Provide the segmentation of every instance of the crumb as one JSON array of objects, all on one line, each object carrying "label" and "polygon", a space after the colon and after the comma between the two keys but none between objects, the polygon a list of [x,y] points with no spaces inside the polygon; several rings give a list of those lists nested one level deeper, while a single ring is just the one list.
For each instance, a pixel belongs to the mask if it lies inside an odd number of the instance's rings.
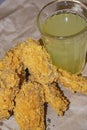
[{"label": "crumb", "polygon": [[50,128],[47,128],[47,130],[50,130]]},{"label": "crumb", "polygon": [[55,125],[52,126],[55,127]]},{"label": "crumb", "polygon": [[4,125],[2,124],[4,123],[0,121],[0,126]]},{"label": "crumb", "polygon": [[51,119],[49,118],[46,120],[50,123],[51,123]]}]

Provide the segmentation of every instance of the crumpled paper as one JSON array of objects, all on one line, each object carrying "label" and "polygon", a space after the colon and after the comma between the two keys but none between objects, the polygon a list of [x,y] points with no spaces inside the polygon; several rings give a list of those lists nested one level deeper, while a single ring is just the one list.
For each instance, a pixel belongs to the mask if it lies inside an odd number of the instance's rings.
[{"label": "crumpled paper", "polygon": [[[26,38],[31,37],[35,39],[39,39],[40,38],[40,34],[38,29],[37,27],[36,18],[38,13],[43,6],[47,3],[51,1],[51,0],[10,0],[0,0],[0,58],[2,58],[8,49],[12,47],[16,44],[21,41],[24,41]],[[48,107],[47,115],[46,119],[47,123],[47,127],[46,130],[87,130],[87,97],[86,95],[78,94],[72,94],[69,90],[65,89],[61,86],[60,86],[64,93],[69,99],[71,103],[70,102],[70,106],[69,111],[68,109],[63,117],[59,117],[53,110],[49,105]],[[7,120],[3,121],[0,121],[0,130],[19,130],[19,127],[14,118],[14,115]],[[83,72],[84,75],[87,75],[87,72],[86,74],[87,66]],[[87,2],[86,0],[83,0],[86,4]]]}]

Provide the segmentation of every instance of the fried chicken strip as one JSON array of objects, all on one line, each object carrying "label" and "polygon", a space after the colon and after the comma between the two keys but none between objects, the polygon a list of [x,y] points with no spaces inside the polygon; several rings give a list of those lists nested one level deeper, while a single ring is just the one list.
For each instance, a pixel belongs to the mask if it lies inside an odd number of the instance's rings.
[{"label": "fried chicken strip", "polygon": [[57,68],[53,65],[49,55],[43,46],[41,46],[39,42],[35,40],[29,39],[28,39],[24,42],[20,43],[13,48],[9,50],[6,54],[6,55],[3,60],[4,65],[4,69],[5,67],[9,67],[15,71],[15,70],[18,71],[20,70],[21,72],[20,65],[25,67],[25,69],[28,68],[31,75],[33,77],[32,80],[37,81],[42,84],[44,84],[54,81],[57,77],[58,76],[57,72]]},{"label": "fried chicken strip", "polygon": [[[20,86],[22,83],[25,77],[24,76],[24,72],[22,72],[23,70],[23,64],[20,63],[20,57],[19,55],[21,54],[19,49],[18,51],[16,47],[12,49],[7,52],[3,59],[0,60],[0,119],[1,119],[5,118],[4,119],[9,117],[12,113],[14,105],[14,101],[15,97],[19,90]],[[15,50],[17,51],[14,51]]]},{"label": "fried chicken strip", "polygon": [[64,95],[63,93],[58,87],[56,83],[54,83],[49,86],[44,86],[45,95],[46,99],[46,103],[47,101],[57,113],[59,115],[63,115],[66,110],[67,110],[69,105],[69,101],[67,99]]},{"label": "fried chicken strip", "polygon": [[16,103],[16,105],[14,109],[14,113],[16,120],[18,123],[20,127],[20,130],[45,130],[44,119],[44,100],[42,98],[42,91],[41,88],[43,87],[36,83],[27,82],[29,83],[24,83],[22,87],[22,88],[17,96],[15,101]]},{"label": "fried chicken strip", "polygon": [[65,87],[69,89],[73,92],[75,92],[73,93],[77,92],[84,94],[87,94],[87,78],[81,77],[83,76],[78,76],[75,74],[71,74],[66,71],[65,71],[61,69],[59,69],[58,72],[58,83],[59,83]]},{"label": "fried chicken strip", "polygon": [[28,68],[31,75],[32,76],[34,77],[32,78],[33,80],[38,82],[42,84],[47,84],[52,82],[55,81],[58,75],[56,67],[53,65],[49,55],[43,46],[40,45],[39,42],[31,39],[29,39],[25,41],[25,44],[23,44],[22,43],[21,48],[23,48],[22,53],[22,62],[23,62],[25,67]]},{"label": "fried chicken strip", "polygon": [[12,113],[12,112],[14,105],[14,101],[13,101],[15,97],[16,93],[17,95],[18,89],[19,79],[17,75],[17,74],[10,70],[6,69],[2,71],[0,71],[0,119],[4,119],[9,117]]}]

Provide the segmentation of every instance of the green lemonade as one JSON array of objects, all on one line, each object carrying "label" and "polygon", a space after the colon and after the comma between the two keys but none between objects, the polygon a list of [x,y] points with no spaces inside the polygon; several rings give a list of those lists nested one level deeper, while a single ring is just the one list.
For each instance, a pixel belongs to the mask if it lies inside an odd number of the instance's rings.
[{"label": "green lemonade", "polygon": [[[78,15],[71,13],[61,13],[52,16],[46,19],[41,28],[44,35],[42,35],[42,38],[47,49],[47,50],[50,54],[52,58],[54,64],[59,68],[61,68],[71,72],[72,73],[80,73],[82,70],[85,64],[86,49],[87,39],[87,35],[85,30],[85,33],[81,33],[82,32],[86,29],[87,25],[87,23],[83,18]],[[59,38],[55,36],[59,36],[61,38]],[[79,34],[80,32],[80,35],[77,34]],[[55,37],[50,37],[53,36]]]}]

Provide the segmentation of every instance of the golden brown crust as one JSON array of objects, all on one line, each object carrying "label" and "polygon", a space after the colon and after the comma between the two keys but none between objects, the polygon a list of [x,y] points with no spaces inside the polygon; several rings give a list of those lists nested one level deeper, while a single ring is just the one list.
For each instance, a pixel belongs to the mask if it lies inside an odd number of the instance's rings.
[{"label": "golden brown crust", "polygon": [[20,126],[20,129],[23,130],[45,130],[44,117],[44,107],[43,103],[44,105],[41,95],[41,86],[39,84],[35,83],[27,82],[29,83],[24,83],[21,90],[17,96],[16,99],[16,105],[14,110],[14,114],[16,119]]},{"label": "golden brown crust", "polygon": [[14,105],[14,101],[13,101],[15,97],[15,96],[19,90],[17,85],[19,84],[19,79],[16,73],[12,73],[14,72],[10,70],[2,70],[4,71],[0,71],[0,119],[7,118],[12,114],[12,112]]},{"label": "golden brown crust", "polygon": [[14,107],[14,114],[17,121],[20,126],[21,130],[45,130],[44,117],[44,103],[47,102],[51,104],[51,105],[56,111],[59,115],[61,115],[67,110],[69,102],[60,91],[53,82],[57,82],[58,77],[59,73],[58,74],[57,69],[52,63],[50,57],[43,46],[39,45],[40,44],[36,41],[31,39],[29,39],[24,42],[19,44],[14,48],[8,51],[5,57],[0,62],[0,86],[1,84],[0,99],[0,109],[0,118],[8,118],[10,115]]},{"label": "golden brown crust", "polygon": [[52,65],[52,63],[50,59],[50,57],[43,46],[39,45],[40,44],[36,41],[31,39],[29,39],[25,41],[25,44],[22,44],[21,47],[23,48],[22,53],[22,62],[23,62],[25,67],[29,69],[30,73],[34,78],[34,80],[42,84],[46,84],[52,82],[56,79],[58,75],[56,69],[56,67]]},{"label": "golden brown crust", "polygon": [[63,115],[66,110],[67,110],[69,105],[69,101],[67,99],[64,95],[63,93],[58,87],[56,83],[54,83],[48,86],[44,86],[45,95],[46,99],[46,103],[47,101],[53,108],[57,113],[59,115]]},{"label": "golden brown crust", "polygon": [[34,80],[42,84],[46,84],[50,82],[54,82],[52,81],[56,80],[57,76],[58,76],[56,67],[55,66],[54,67],[52,63],[49,55],[43,46],[40,45],[38,41],[30,39],[27,39],[26,41],[19,44],[15,47],[7,52],[6,55],[3,60],[4,64],[5,67],[9,67],[14,70],[19,70],[20,65],[24,66],[26,70],[26,68],[28,68],[30,73],[32,77],[32,80]]},{"label": "golden brown crust", "polygon": [[87,94],[87,79],[81,76],[78,76],[74,74],[71,74],[61,69],[59,69],[58,72],[59,76],[58,77],[58,82],[64,86],[64,87],[68,88],[73,92],[79,92],[85,94]]}]

